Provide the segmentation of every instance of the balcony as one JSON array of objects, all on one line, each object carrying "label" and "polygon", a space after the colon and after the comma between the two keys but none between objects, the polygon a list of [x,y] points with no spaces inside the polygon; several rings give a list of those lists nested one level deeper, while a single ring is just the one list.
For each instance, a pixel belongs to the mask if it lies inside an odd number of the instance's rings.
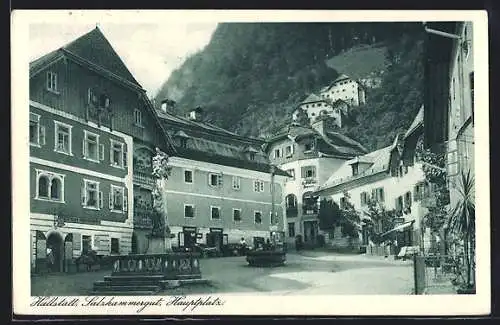
[{"label": "balcony", "polygon": [[134,227],[140,229],[152,229],[153,225],[152,224],[151,214],[153,213],[152,208],[142,207],[134,207]]},{"label": "balcony", "polygon": [[143,170],[135,170],[134,168],[133,177],[133,183],[137,185],[143,186],[146,188],[152,189],[154,186],[154,180],[150,172]]},{"label": "balcony", "polygon": [[315,186],[317,184],[317,180],[314,178],[305,178],[304,180],[303,178],[302,184],[304,187],[308,187]]},{"label": "balcony", "polygon": [[292,218],[297,216],[298,214],[298,210],[297,206],[286,207],[286,214],[287,218]]},{"label": "balcony", "polygon": [[306,205],[304,206],[303,207],[303,215],[314,215],[318,213],[318,207],[317,205],[311,206],[313,205]]}]

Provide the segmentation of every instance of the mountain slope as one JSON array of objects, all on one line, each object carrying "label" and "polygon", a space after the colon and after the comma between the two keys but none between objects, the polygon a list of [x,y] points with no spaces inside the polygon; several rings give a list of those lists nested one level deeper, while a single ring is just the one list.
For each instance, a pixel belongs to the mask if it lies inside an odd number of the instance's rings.
[{"label": "mountain slope", "polygon": [[[182,114],[196,106],[204,107],[207,120],[217,125],[243,135],[262,136],[271,133],[283,123],[291,119],[291,113],[299,102],[311,92],[317,91],[337,77],[338,72],[326,65],[346,50],[361,44],[386,49],[388,62],[394,61],[394,53],[411,51],[408,46],[417,43],[419,24],[403,23],[397,26],[393,23],[225,23],[219,25],[205,49],[188,58],[181,67],[172,73],[155,98],[157,102],[169,98],[177,101],[177,113]],[[369,93],[370,105],[377,103],[387,105],[383,107],[366,107],[382,121],[393,121],[395,117],[403,118],[402,124],[411,123],[405,120],[410,113],[399,114],[401,110],[408,110],[399,106],[404,105],[406,96],[414,85],[414,77],[411,81],[412,85],[400,87],[386,77],[399,73],[396,66],[402,62],[400,58],[384,76],[383,82],[398,103],[387,102],[382,94]],[[351,134],[356,130],[365,130],[367,121],[364,113],[353,116],[353,123],[342,131]],[[369,139],[368,148],[380,146],[379,141],[370,141],[370,137],[361,133],[359,140]],[[359,66],[364,59],[354,58],[349,66]],[[398,45],[405,36],[412,41],[402,47]],[[414,66],[402,68],[415,74]],[[350,71],[339,71],[348,75]],[[417,108],[407,109],[416,112]]]}]

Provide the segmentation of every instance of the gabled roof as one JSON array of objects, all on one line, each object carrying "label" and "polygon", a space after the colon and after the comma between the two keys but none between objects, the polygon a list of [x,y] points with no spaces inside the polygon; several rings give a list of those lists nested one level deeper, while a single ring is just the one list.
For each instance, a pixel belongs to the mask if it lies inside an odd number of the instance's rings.
[{"label": "gabled roof", "polygon": [[41,67],[52,62],[56,58],[65,54],[73,55],[83,60],[91,63],[122,79],[127,81],[137,87],[142,88],[141,86],[133,76],[109,42],[98,27],[71,42],[54,51],[47,54],[30,63],[30,75],[36,72]]},{"label": "gabled roof", "polygon": [[[174,133],[174,137],[182,137],[188,139],[185,147],[176,144],[176,156],[192,160],[201,161],[262,172],[269,173],[272,168],[267,155],[259,148],[263,144],[262,140],[251,138],[241,136],[211,124],[196,121],[161,111],[156,111],[165,128]],[[290,177],[291,176],[281,169],[275,169],[275,175]],[[248,157],[246,153],[251,153],[255,154],[253,160]]]},{"label": "gabled roof", "polygon": [[[331,175],[327,181],[318,188],[318,191],[322,191],[343,184],[381,172],[388,172],[390,166],[391,154],[394,149],[394,144],[391,145],[350,160],[343,163],[336,172]],[[357,162],[370,164],[367,168],[359,171],[359,174],[355,176],[352,175],[352,169],[351,165]]]},{"label": "gabled roof", "polygon": [[408,129],[404,136],[404,140],[405,139],[407,138],[415,132],[418,131],[419,128],[423,127],[424,119],[424,106],[422,105],[412,123]]},{"label": "gabled roof", "polygon": [[366,153],[367,151],[360,143],[340,133],[331,131],[327,131],[324,135],[309,126],[305,126],[294,123],[291,123],[280,130],[272,137],[267,140],[267,148],[274,142],[289,138],[295,141],[308,137],[313,138],[318,140],[318,151],[326,155],[346,157],[352,157]]}]

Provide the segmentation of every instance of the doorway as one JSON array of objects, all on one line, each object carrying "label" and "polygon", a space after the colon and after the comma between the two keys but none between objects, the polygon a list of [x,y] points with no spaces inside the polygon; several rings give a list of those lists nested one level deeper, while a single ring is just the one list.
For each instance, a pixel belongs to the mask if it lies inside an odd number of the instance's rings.
[{"label": "doorway", "polygon": [[318,233],[317,228],[318,228],[317,221],[304,221],[304,242],[312,245],[316,243]]},{"label": "doorway", "polygon": [[183,227],[183,229],[182,233],[179,233],[179,247],[193,248],[195,246],[197,237],[197,231],[196,227]]},{"label": "doorway", "polygon": [[47,255],[48,267],[50,272],[63,272],[64,250],[64,243],[63,238],[61,234],[57,232],[53,232],[48,235],[47,240]]},{"label": "doorway", "polygon": [[207,233],[207,237],[206,242],[208,247],[215,247],[219,253],[222,249],[223,243],[223,229],[221,228],[210,228],[209,233]]}]

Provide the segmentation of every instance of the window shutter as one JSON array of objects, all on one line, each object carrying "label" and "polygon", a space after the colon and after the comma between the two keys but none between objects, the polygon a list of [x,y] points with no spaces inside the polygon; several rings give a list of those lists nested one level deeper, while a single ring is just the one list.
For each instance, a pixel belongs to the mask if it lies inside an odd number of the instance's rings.
[{"label": "window shutter", "polygon": [[113,146],[111,143],[110,150],[110,163],[113,164],[114,164],[113,155]]},{"label": "window shutter", "polygon": [[41,145],[45,145],[45,136],[46,132],[44,131],[46,131],[45,126],[40,126],[39,129],[39,144]]},{"label": "window shutter", "polygon": [[124,147],[123,152],[123,167],[126,168],[127,168],[128,164],[128,160],[127,159],[128,155],[127,154],[126,147],[124,144],[123,149]]},{"label": "window shutter", "polygon": [[305,178],[306,176],[306,169],[305,167],[301,167],[301,178]]},{"label": "window shutter", "polygon": [[91,88],[90,89],[89,87],[88,92],[87,102],[90,106],[93,102],[93,93]]},{"label": "window shutter", "polygon": [[384,190],[382,187],[380,190],[380,198],[381,202],[384,202],[385,200],[384,194]]},{"label": "window shutter", "polygon": [[123,211],[126,212],[128,211],[128,196],[127,189],[124,189],[123,202]]},{"label": "window shutter", "polygon": [[294,154],[294,145],[292,142],[291,147],[291,154]]},{"label": "window shutter", "polygon": [[82,205],[85,206],[86,206],[86,193],[85,184],[83,184],[81,190],[81,197]]},{"label": "window shutter", "polygon": [[316,177],[316,167],[314,166],[315,167],[311,167],[312,173],[312,177]]},{"label": "window shutter", "polygon": [[110,104],[110,100],[107,96],[105,99],[105,103],[104,104],[105,108],[109,108]]},{"label": "window shutter", "polygon": [[111,188],[108,196],[109,202],[109,210],[113,210],[113,191]]},{"label": "window shutter", "polygon": [[103,192],[101,191],[99,191],[99,208],[103,208]]},{"label": "window shutter", "polygon": [[377,200],[376,194],[376,190],[374,189],[372,189],[371,194],[371,199],[373,200]]},{"label": "window shutter", "polygon": [[82,247],[82,235],[79,233],[73,233],[73,250],[80,251],[81,251]]},{"label": "window shutter", "polygon": [[218,184],[219,186],[223,186],[223,175],[221,174],[219,175],[218,176]]},{"label": "window shutter", "polygon": [[86,141],[85,136],[82,140],[82,153],[83,157],[87,157],[86,148]]},{"label": "window shutter", "polygon": [[100,144],[99,147],[99,160],[104,160],[104,151],[105,149],[104,144]]}]

